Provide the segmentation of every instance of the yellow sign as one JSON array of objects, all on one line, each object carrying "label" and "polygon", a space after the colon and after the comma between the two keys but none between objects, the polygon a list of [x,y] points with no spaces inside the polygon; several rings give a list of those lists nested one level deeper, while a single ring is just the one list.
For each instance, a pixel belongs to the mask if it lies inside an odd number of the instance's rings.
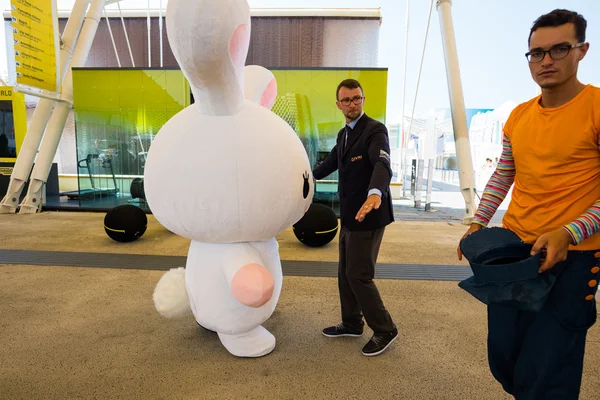
[{"label": "yellow sign", "polygon": [[24,94],[20,93],[14,91],[12,86],[0,86],[0,162],[15,162],[26,134],[27,126],[26,106],[25,101]]},{"label": "yellow sign", "polygon": [[58,73],[60,66],[59,56],[58,23],[56,8],[56,0],[11,0],[11,16],[16,67],[17,90],[30,94],[45,97],[56,97],[60,90],[60,77]]}]

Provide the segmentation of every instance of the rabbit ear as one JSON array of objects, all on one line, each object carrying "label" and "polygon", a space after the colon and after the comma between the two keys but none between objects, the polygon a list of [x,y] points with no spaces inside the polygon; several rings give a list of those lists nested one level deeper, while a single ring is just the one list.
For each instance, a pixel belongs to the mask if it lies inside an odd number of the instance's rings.
[{"label": "rabbit ear", "polygon": [[246,61],[250,38],[250,24],[242,24],[237,27],[232,36],[230,40],[229,47],[229,54],[233,65],[236,70],[240,69],[244,67]]},{"label": "rabbit ear", "polygon": [[273,106],[275,102],[277,94],[277,82],[274,76],[270,71],[263,67],[255,65],[246,66],[244,72],[244,95],[247,100],[257,103],[270,110]]},{"label": "rabbit ear", "polygon": [[259,104],[270,110],[273,106],[275,102],[277,94],[277,83],[274,77],[269,83],[262,94]]}]

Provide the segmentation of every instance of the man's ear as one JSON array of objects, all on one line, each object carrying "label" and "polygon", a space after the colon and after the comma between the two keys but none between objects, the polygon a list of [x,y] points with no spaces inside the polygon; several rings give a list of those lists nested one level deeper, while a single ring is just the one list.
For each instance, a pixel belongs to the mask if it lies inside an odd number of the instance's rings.
[{"label": "man's ear", "polygon": [[342,109],[341,105],[339,101],[336,101],[336,105],[339,110],[343,110]]},{"label": "man's ear", "polygon": [[582,61],[585,57],[586,56],[588,51],[589,51],[590,45],[587,41],[580,49],[580,54],[579,61]]}]

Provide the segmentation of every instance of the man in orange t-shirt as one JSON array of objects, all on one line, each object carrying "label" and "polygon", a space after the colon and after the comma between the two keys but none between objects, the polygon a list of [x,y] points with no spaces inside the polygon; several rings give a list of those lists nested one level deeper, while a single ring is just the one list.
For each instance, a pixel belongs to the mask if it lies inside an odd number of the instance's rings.
[{"label": "man in orange t-shirt", "polygon": [[[540,272],[555,275],[556,281],[542,310],[538,312],[520,310],[514,307],[498,304],[488,304],[488,354],[491,371],[506,391],[519,399],[577,399],[580,389],[587,330],[596,322],[596,304],[594,300],[600,275],[600,103],[600,89],[580,82],[577,78],[578,66],[590,47],[585,41],[586,21],[580,14],[565,10],[555,10],[537,19],[530,32],[527,57],[532,77],[542,89],[541,95],[514,108],[504,128],[503,152],[497,167],[488,183],[473,222],[464,237],[486,227],[514,182],[512,198],[503,220],[503,227],[516,233],[524,242],[533,244],[532,255],[542,252]],[[463,259],[459,246],[458,257]]]}]

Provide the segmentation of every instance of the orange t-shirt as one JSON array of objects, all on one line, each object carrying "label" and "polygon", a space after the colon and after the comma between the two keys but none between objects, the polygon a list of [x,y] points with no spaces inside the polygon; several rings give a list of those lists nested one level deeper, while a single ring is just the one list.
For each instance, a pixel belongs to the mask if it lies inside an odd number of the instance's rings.
[{"label": "orange t-shirt", "polygon": [[[517,234],[526,242],[532,243],[543,234],[568,224],[578,218],[600,199],[600,151],[598,146],[600,131],[600,89],[589,85],[568,103],[556,108],[542,108],[539,104],[540,96],[518,106],[511,114],[504,128],[505,135],[510,139],[516,172],[512,198],[503,220],[503,225]],[[575,250],[600,250],[600,233],[597,233],[576,246],[570,247]]]}]

